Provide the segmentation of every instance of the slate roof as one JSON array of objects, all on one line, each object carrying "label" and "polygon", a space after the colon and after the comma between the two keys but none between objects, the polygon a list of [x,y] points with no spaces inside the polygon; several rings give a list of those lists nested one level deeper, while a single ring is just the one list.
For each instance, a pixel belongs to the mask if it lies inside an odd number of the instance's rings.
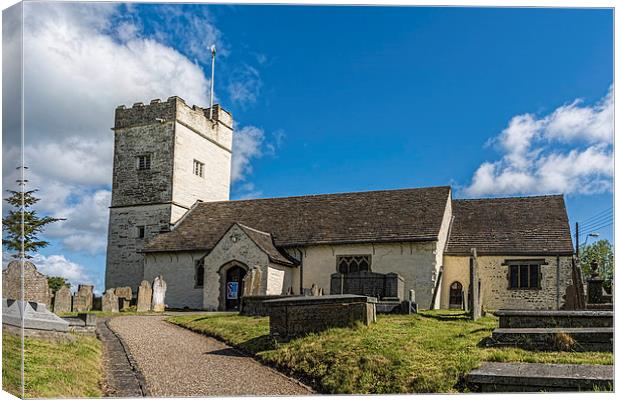
[{"label": "slate roof", "polygon": [[450,186],[348,193],[262,199],[197,203],[172,231],[158,235],[145,246],[144,252],[196,250],[210,250],[234,222],[271,234],[275,247],[288,247],[296,245],[436,240],[438,235],[450,192]]},{"label": "slate roof", "polygon": [[452,207],[453,220],[445,254],[470,254],[471,248],[476,247],[478,254],[517,255],[567,255],[573,253],[573,245],[563,195],[543,196],[463,200],[453,200]]},{"label": "slate roof", "polygon": [[276,263],[287,265],[296,265],[299,264],[279,251],[274,244],[271,234],[257,230],[242,224],[237,224],[242,231],[264,252],[268,255],[270,261]]}]

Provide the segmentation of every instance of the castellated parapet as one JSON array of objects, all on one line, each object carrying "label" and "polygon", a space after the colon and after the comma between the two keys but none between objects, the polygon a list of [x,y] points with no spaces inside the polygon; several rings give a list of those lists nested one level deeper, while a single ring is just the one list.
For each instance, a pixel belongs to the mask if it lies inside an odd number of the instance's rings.
[{"label": "castellated parapet", "polygon": [[147,242],[162,231],[168,230],[177,221],[198,201],[220,201],[229,199],[232,152],[233,116],[218,105],[214,105],[211,119],[209,108],[191,107],[180,97],[172,96],[167,101],[153,100],[149,104],[135,103],[132,107],[120,106],[116,108],[113,132],[115,137],[112,196],[109,224],[106,275],[106,288],[129,286],[135,291],[143,279],[143,257],[141,251]]},{"label": "castellated parapet", "polygon": [[[213,105],[212,119],[209,119],[210,108],[202,108],[195,105],[191,107],[181,98],[177,96],[171,96],[164,103],[159,99],[151,100],[150,104],[146,105],[140,102],[134,103],[131,108],[121,104],[116,108],[114,129],[120,129],[156,123],[166,123],[174,120],[191,128],[202,134],[211,132],[215,135],[208,135],[230,150],[232,146],[232,135],[227,135],[233,131],[233,118],[231,113],[225,110],[218,104]],[[216,129],[221,125],[223,129]]]}]

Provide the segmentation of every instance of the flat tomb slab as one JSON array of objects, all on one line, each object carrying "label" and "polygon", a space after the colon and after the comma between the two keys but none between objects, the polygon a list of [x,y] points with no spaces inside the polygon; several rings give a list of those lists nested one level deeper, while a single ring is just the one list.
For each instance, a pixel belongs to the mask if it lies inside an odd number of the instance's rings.
[{"label": "flat tomb slab", "polygon": [[613,328],[604,327],[569,328],[559,327],[553,328],[498,328],[493,331],[492,338],[500,345],[516,346],[527,349],[542,350],[562,350],[562,347],[567,347],[574,351],[613,351]]},{"label": "flat tomb slab", "polygon": [[319,332],[330,328],[341,327],[349,327],[359,323],[366,325],[376,322],[376,298],[358,295],[327,295],[325,296],[299,296],[282,299],[265,301],[269,306],[270,333],[273,337],[285,340],[294,337],[313,332]]},{"label": "flat tomb slab", "polygon": [[613,327],[613,312],[609,311],[596,311],[590,310],[568,311],[514,310],[498,310],[493,314],[499,317],[499,324],[500,328],[534,328],[557,327]]},{"label": "flat tomb slab", "polygon": [[613,390],[613,365],[546,364],[536,363],[512,363],[484,362],[481,367],[470,372],[467,376],[467,382],[470,387],[485,392],[507,392],[570,391]]}]

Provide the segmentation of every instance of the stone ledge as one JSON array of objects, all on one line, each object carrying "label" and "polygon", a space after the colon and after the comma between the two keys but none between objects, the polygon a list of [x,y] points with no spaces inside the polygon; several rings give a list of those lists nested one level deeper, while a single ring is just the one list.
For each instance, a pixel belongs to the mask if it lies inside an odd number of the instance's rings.
[{"label": "stone ledge", "polygon": [[301,304],[310,305],[339,302],[354,303],[377,303],[377,299],[373,297],[358,295],[325,295],[321,296],[296,296],[283,299],[270,300],[266,300],[265,303],[269,303],[271,305],[275,305],[279,306]]},{"label": "stone ledge", "polygon": [[497,317],[506,316],[530,316],[553,317],[573,316],[584,317],[613,317],[613,311],[581,310],[498,310],[492,313]]},{"label": "stone ledge", "polygon": [[571,391],[600,389],[604,390],[613,388],[613,365],[544,364],[536,363],[508,363],[486,362],[481,367],[470,372],[466,377],[467,383],[480,391],[498,392],[507,391],[521,391],[525,392],[540,391]]}]

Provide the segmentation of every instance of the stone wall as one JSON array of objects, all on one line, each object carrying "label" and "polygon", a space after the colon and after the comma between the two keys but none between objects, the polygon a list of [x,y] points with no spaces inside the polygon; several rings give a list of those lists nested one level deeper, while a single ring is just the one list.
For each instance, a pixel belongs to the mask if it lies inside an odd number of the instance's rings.
[{"label": "stone wall", "polygon": [[[563,297],[568,286],[572,283],[571,270],[571,257],[564,256],[560,258],[560,285],[557,287],[557,264],[555,256],[478,256],[478,263],[479,276],[481,281],[481,297],[483,306],[486,310],[509,309],[556,309],[558,292],[561,306],[565,303]],[[501,265],[504,261],[517,259],[544,259],[547,264],[541,266],[542,277],[540,289],[509,289],[508,274],[508,266]],[[444,268],[443,291],[441,299],[441,308],[448,308],[449,296],[449,287],[454,281],[458,281],[462,284],[465,295],[469,286],[469,256],[445,256]]]},{"label": "stone wall", "polygon": [[[107,263],[105,284],[107,289],[124,286],[129,286],[135,291],[144,277],[144,259],[143,254],[138,252],[143,249],[146,242],[158,234],[161,230],[169,227],[171,207],[165,204],[161,205],[149,205],[129,207],[111,208],[110,214],[107,249]],[[139,238],[137,229],[140,225],[145,226],[145,238]]]},{"label": "stone wall", "polygon": [[169,308],[179,308],[188,307],[194,309],[201,309],[203,306],[203,288],[195,287],[195,262],[206,254],[203,252],[179,252],[175,253],[145,253],[144,275],[143,279],[152,282],[155,277],[161,275],[167,284],[166,301]]},{"label": "stone wall", "polygon": [[[24,261],[24,300],[50,305],[50,290],[48,284],[47,277],[39,272],[37,270],[34,264],[28,261]],[[14,260],[9,262],[6,269],[2,270],[2,296],[7,299],[22,300],[21,289],[21,273],[22,261],[18,260]]]},{"label": "stone wall", "polygon": [[371,271],[382,273],[396,272],[404,279],[405,293],[412,289],[416,291],[416,299],[419,308],[425,309],[430,307],[437,266],[436,248],[437,242],[433,241],[423,242],[332,245],[308,246],[302,251],[303,257],[303,277],[304,287],[309,288],[314,284],[322,288],[327,292],[330,287],[330,278],[332,274],[337,272],[337,255],[352,255],[371,254]]},{"label": "stone wall", "polygon": [[[177,122],[175,129],[175,139],[173,195],[176,203],[189,207],[198,199],[205,201],[223,201],[229,199],[231,168],[231,160],[232,152],[226,148],[203,138],[194,131]],[[204,164],[204,173],[202,177],[194,174],[194,159]]]},{"label": "stone wall", "polygon": [[233,225],[222,238],[215,247],[205,258],[205,283],[203,293],[203,308],[210,310],[218,310],[223,308],[221,295],[224,276],[226,266],[233,262],[237,263],[247,268],[258,267],[261,271],[261,283],[259,289],[260,294],[276,295],[285,294],[287,289],[292,283],[292,268],[271,263],[268,256],[251,240],[247,236],[237,225]]}]

